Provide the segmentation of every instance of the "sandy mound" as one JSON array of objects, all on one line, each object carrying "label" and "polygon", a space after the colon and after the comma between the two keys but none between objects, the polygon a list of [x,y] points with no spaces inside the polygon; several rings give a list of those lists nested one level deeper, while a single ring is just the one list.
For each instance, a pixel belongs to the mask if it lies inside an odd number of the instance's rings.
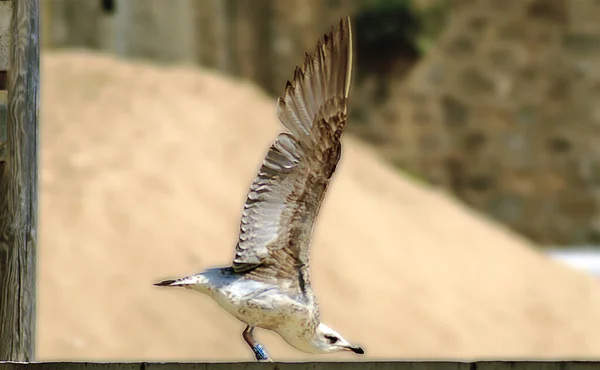
[{"label": "sandy mound", "polygon": [[[228,264],[232,255],[243,200],[260,161],[278,130],[274,101],[252,86],[204,71],[129,63],[93,54],[73,52],[44,55],[42,68],[41,203],[39,270],[38,360],[249,360],[253,359],[241,336],[243,325],[220,310],[209,298],[191,292],[151,287],[158,279],[191,273],[209,266]],[[287,346],[278,336],[260,330],[258,336],[275,359],[304,359],[442,358],[600,356],[600,290],[597,282],[552,261],[530,249],[526,243],[478,217],[443,194],[417,186],[383,165],[369,150],[346,136],[342,159],[319,220],[313,246],[313,278],[325,321],[351,340],[363,345],[368,354],[362,357],[352,355],[305,356]]]}]

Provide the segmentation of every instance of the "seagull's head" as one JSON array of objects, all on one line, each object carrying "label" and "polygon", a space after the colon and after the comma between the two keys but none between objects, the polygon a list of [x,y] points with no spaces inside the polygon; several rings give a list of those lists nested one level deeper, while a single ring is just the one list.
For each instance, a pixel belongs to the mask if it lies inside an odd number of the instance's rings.
[{"label": "seagull's head", "polygon": [[343,351],[349,351],[353,352],[357,354],[364,354],[364,350],[359,346],[351,344],[346,340],[338,333],[324,324],[320,323],[318,327],[316,333],[315,344],[321,352],[327,353]]}]

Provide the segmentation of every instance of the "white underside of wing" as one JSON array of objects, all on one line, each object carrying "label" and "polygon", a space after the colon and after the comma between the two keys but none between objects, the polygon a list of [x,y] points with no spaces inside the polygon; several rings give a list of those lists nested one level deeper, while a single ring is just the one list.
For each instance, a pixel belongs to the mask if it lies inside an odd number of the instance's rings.
[{"label": "white underside of wing", "polygon": [[295,204],[290,204],[287,200],[294,189],[296,182],[304,180],[296,170],[301,160],[301,150],[288,134],[280,134],[266,156],[256,178],[250,188],[247,201],[242,212],[241,230],[239,237],[239,242],[243,252],[261,258],[268,255],[268,247],[274,247],[278,239],[290,228],[285,224],[284,213],[290,213]]}]

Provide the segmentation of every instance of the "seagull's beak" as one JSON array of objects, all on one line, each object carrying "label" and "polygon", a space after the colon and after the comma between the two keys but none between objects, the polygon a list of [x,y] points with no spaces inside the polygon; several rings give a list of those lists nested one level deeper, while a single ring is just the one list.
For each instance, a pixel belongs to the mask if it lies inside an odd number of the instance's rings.
[{"label": "seagull's beak", "polygon": [[350,345],[346,347],[349,350],[357,354],[364,354],[364,350],[359,346]]}]

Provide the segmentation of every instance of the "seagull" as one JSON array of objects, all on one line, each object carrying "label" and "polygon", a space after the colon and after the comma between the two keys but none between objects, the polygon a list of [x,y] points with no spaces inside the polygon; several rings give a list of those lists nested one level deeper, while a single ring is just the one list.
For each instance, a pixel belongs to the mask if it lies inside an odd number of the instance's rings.
[{"label": "seagull", "polygon": [[232,263],[226,267],[208,269],[203,272],[178,279],[159,282],[155,286],[182,287],[206,294],[221,307],[246,325],[242,335],[258,361],[272,361],[265,350],[253,337],[254,329],[258,327],[276,332],[290,345],[300,351],[315,354],[345,351],[363,354],[364,350],[358,345],[352,344],[335,331],[320,321],[319,306],[309,278],[309,247],[316,219],[330,181],[341,155],[341,135],[347,120],[347,102],[351,84],[353,51],[350,18],[346,16],[318,41],[315,50],[310,54],[306,53],[302,68],[296,66],[292,82],[287,81],[284,96],[277,99],[277,116],[287,131],[281,132],[270,147],[252,184],[243,208],[239,234]]}]

